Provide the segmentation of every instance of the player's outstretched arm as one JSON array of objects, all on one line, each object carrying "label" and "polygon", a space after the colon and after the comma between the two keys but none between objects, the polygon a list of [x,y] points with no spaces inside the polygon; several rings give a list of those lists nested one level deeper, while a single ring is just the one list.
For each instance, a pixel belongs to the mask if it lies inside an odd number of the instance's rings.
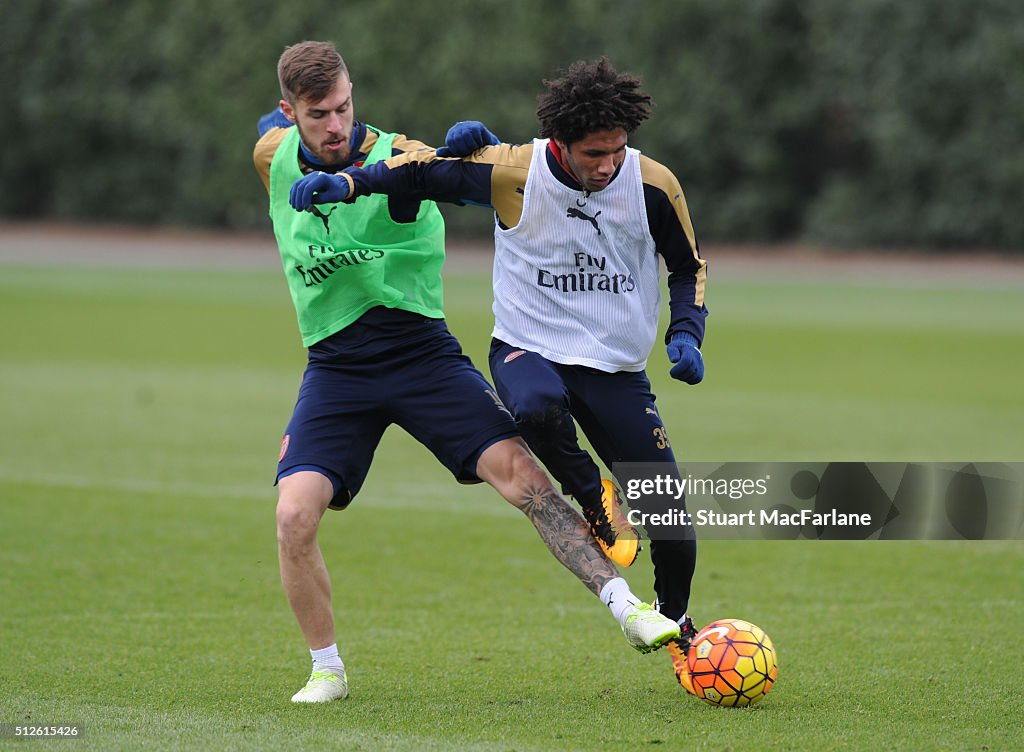
[{"label": "player's outstretched arm", "polygon": [[505,144],[483,146],[467,157],[456,159],[439,156],[437,152],[428,150],[411,151],[361,168],[350,167],[342,172],[353,179],[354,187],[353,195],[357,197],[375,193],[448,203],[491,206],[492,174],[496,166],[504,162],[513,147]]},{"label": "player's outstretched arm", "polygon": [[363,195],[379,193],[455,203],[485,203],[489,201],[491,164],[486,163],[467,168],[458,159],[445,159],[440,165],[432,164],[439,156],[466,157],[485,146],[500,144],[499,140],[480,121],[462,121],[450,127],[446,140],[446,146],[436,151],[428,148],[415,149],[362,169],[354,166],[337,173],[313,172],[295,181],[290,192],[289,203],[297,211],[306,211],[316,204],[350,202]]}]

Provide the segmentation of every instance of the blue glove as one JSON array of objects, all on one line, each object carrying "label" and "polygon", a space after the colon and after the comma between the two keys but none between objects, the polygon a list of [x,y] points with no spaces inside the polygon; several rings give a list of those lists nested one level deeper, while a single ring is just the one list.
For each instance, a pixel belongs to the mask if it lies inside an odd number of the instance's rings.
[{"label": "blue glove", "polygon": [[318,171],[311,173],[296,181],[291,187],[289,201],[290,205],[297,211],[303,211],[308,209],[314,204],[338,203],[348,198],[350,194],[350,182],[346,177],[340,174],[331,174]]},{"label": "blue glove", "polygon": [[437,157],[464,157],[485,146],[500,144],[500,140],[492,133],[486,127],[481,121],[460,121],[452,126],[447,133],[445,146],[436,150]]},{"label": "blue glove", "polygon": [[261,137],[270,129],[276,127],[286,128],[290,127],[294,124],[287,119],[280,107],[275,110],[260,117],[257,126],[259,136]]},{"label": "blue glove", "polygon": [[697,341],[694,336],[686,332],[676,332],[667,346],[668,359],[675,364],[670,370],[670,375],[674,378],[692,385],[700,383],[704,375],[704,365],[701,353],[697,346]]}]

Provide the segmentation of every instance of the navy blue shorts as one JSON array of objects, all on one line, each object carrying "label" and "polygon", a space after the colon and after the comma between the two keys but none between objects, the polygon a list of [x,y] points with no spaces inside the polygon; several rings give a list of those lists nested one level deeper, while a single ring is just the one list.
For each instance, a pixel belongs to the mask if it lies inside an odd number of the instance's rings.
[{"label": "navy blue shorts", "polygon": [[[490,370],[499,395],[517,420],[541,417],[542,435],[538,437],[542,443],[554,443],[561,438],[561,445],[552,447],[555,456],[567,463],[576,462],[581,452],[576,441],[576,432],[568,415],[575,419],[601,459],[610,470],[618,462],[645,462],[676,463],[664,424],[657,410],[649,379],[644,371],[607,373],[586,366],[557,364],[536,353],[524,350],[494,339],[490,350]],[[542,457],[557,479],[559,473]],[[530,436],[524,436],[536,453]],[[580,489],[569,489],[570,493],[578,494]]]},{"label": "navy blue shorts", "polygon": [[443,320],[430,319],[404,311],[376,308],[349,327],[311,347],[297,403],[285,433],[278,468],[278,479],[304,468],[324,472],[336,486],[331,508],[344,509],[361,488],[384,430],[393,423],[401,427],[430,450],[460,482],[480,482],[475,473],[478,458],[485,449],[499,440],[519,436],[513,421],[488,382],[465,355]]}]

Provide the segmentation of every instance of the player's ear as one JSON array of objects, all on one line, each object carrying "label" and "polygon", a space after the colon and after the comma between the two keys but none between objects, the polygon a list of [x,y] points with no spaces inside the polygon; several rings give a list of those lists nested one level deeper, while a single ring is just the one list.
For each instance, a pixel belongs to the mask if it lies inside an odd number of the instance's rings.
[{"label": "player's ear", "polygon": [[279,107],[286,118],[288,120],[293,123],[297,123],[297,118],[294,109],[290,103],[283,99],[279,103]]}]

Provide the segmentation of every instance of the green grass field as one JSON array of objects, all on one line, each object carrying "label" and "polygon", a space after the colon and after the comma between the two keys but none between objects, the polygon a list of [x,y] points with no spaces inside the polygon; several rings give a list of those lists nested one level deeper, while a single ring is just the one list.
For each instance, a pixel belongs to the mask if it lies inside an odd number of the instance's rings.
[{"label": "green grass field", "polygon": [[[297,708],[287,701],[308,672],[308,655],[277,580],[272,474],[304,362],[281,272],[238,269],[0,267],[0,722],[85,723],[85,739],[60,742],[60,749],[424,749],[1020,750],[1024,545],[1019,542],[705,542],[701,549],[691,611],[698,623],[728,616],[750,619],[768,630],[780,654],[780,680],[764,702],[748,710],[719,710],[682,694],[662,653],[644,657],[628,649],[608,611],[551,558],[526,522],[486,487],[459,487],[424,449],[396,429],[388,432],[361,496],[349,511],[329,514],[320,536],[334,584],[341,645],[354,694],[346,703]],[[669,381],[663,351],[656,349],[649,370],[679,456],[698,460],[1024,460],[1024,290],[1012,283],[868,282],[713,273],[708,291],[707,381],[695,388]],[[490,321],[487,276],[456,272],[447,277],[450,324],[482,366]],[[625,574],[638,595],[652,593],[647,555]]]}]

